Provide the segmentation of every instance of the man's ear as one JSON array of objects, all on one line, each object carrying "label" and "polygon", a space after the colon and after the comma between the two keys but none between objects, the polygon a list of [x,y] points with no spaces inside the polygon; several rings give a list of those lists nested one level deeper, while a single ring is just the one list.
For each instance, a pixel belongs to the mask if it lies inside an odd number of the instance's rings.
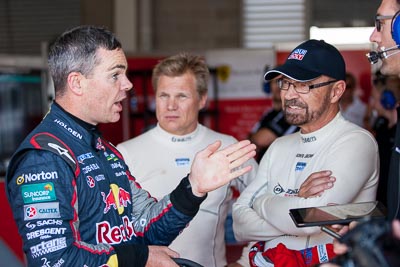
[{"label": "man's ear", "polygon": [[82,93],[82,81],[84,78],[84,76],[79,72],[72,72],[68,74],[67,81],[68,89],[71,90],[74,94],[81,95]]},{"label": "man's ear", "polygon": [[339,81],[334,83],[334,85],[331,91],[331,103],[335,103],[339,101],[344,92],[346,88],[346,85],[345,81],[341,80]]},{"label": "man's ear", "polygon": [[201,110],[205,107],[207,102],[208,96],[209,95],[205,94],[201,96],[200,97],[199,110]]}]

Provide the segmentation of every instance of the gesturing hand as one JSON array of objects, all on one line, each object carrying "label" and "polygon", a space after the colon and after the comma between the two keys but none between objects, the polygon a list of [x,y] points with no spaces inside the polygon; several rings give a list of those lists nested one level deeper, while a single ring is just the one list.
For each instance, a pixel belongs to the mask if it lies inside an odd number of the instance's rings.
[{"label": "gesturing hand", "polygon": [[255,156],[256,145],[252,144],[248,140],[244,140],[231,145],[223,149],[218,151],[221,145],[220,141],[215,142],[196,154],[191,169],[189,180],[192,187],[193,194],[199,197],[203,196],[207,193],[220,187],[227,183],[233,179],[242,175],[251,170],[251,166],[247,166],[242,168],[237,168],[248,160]]}]

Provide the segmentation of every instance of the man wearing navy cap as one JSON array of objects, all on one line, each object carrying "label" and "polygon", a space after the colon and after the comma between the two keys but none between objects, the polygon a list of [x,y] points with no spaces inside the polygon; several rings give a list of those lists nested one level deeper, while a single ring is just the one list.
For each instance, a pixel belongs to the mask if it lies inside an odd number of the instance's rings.
[{"label": "man wearing navy cap", "polygon": [[277,263],[278,257],[270,256],[285,253],[282,249],[294,250],[301,255],[307,265],[326,261],[332,254],[332,238],[316,227],[297,228],[288,214],[289,209],[307,207],[370,201],[375,200],[378,181],[379,168],[378,148],[373,136],[360,127],[344,119],[340,112],[339,101],[346,87],[345,80],[346,67],[343,57],[335,47],[323,41],[309,40],[298,46],[292,51],[283,65],[268,71],[265,75],[265,81],[276,80],[280,90],[285,119],[291,124],[299,126],[301,130],[296,133],[280,137],[273,142],[261,160],[256,178],[245,190],[234,205],[233,209],[234,229],[236,238],[241,241],[267,241],[260,246],[255,247],[250,256],[252,266],[256,266],[253,256],[259,253],[258,257],[265,260],[267,254],[270,261]]}]

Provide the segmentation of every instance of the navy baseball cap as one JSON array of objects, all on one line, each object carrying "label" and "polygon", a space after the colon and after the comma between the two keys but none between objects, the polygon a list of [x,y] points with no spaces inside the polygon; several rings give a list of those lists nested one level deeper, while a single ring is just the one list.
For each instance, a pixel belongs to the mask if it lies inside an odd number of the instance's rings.
[{"label": "navy baseball cap", "polygon": [[300,44],[291,52],[284,64],[266,72],[264,76],[265,80],[268,81],[276,77],[281,74],[291,79],[301,82],[309,81],[317,78],[322,75],[325,75],[337,80],[345,80],[346,66],[343,58],[340,52],[333,46],[322,40],[317,40],[311,39]]}]

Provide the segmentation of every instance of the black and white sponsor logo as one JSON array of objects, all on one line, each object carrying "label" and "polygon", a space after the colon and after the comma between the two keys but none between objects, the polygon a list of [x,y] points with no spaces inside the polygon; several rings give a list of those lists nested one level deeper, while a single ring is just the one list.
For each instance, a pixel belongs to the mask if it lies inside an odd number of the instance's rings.
[{"label": "black and white sponsor logo", "polygon": [[26,236],[28,240],[35,239],[35,238],[46,239],[50,238],[53,235],[61,235],[65,234],[66,228],[43,228],[45,229],[41,229],[27,233]]},{"label": "black and white sponsor logo", "polygon": [[63,258],[62,260],[62,258],[58,260],[55,264],[52,264],[48,259],[44,257],[45,258],[41,258],[41,259],[43,263],[41,267],[61,267],[65,262]]},{"label": "black and white sponsor logo", "polygon": [[51,171],[47,172],[41,171],[43,172],[33,173],[21,174],[21,175],[17,177],[16,181],[18,185],[20,185],[24,183],[28,183],[42,181],[55,180],[59,178],[58,176],[58,172],[56,171]]},{"label": "black and white sponsor logo", "polygon": [[60,145],[53,143],[48,143],[48,146],[52,148],[58,152],[59,154],[59,155],[63,156],[67,158],[73,162],[75,162],[71,155],[70,155],[68,150],[65,148],[60,146]]},{"label": "black and white sponsor logo", "polygon": [[309,137],[301,137],[303,143],[308,143],[317,141],[317,138],[315,136],[311,136]]},{"label": "black and white sponsor logo", "polygon": [[82,170],[84,174],[86,174],[95,170],[96,170],[100,169],[99,165],[96,163],[92,163],[94,164],[91,164],[80,169]]},{"label": "black and white sponsor logo", "polygon": [[47,241],[43,241],[40,243],[34,246],[30,247],[30,250],[32,258],[36,258],[62,249],[67,247],[66,238],[67,237],[60,237],[62,238],[58,238]]},{"label": "black and white sponsor logo", "polygon": [[89,153],[85,153],[77,156],[77,159],[79,163],[84,164],[84,160],[94,158],[94,156],[92,152],[87,152]]},{"label": "black and white sponsor logo", "polygon": [[28,222],[26,225],[27,228],[31,230],[35,229],[36,227],[49,226],[61,226],[63,222],[63,220],[53,219],[50,219],[46,220],[39,220],[35,222]]},{"label": "black and white sponsor logo", "polygon": [[122,162],[114,162],[116,163],[111,163],[111,168],[114,169],[118,168],[123,169],[123,167],[121,163]]},{"label": "black and white sponsor logo", "polygon": [[83,137],[83,135],[77,131],[71,128],[68,124],[63,121],[62,121],[59,119],[55,119],[54,122],[63,128],[68,132],[74,136],[75,137],[79,139],[82,139]]},{"label": "black and white sponsor logo", "polygon": [[118,177],[126,175],[127,174],[123,171],[118,171],[120,172],[115,172],[115,176]]},{"label": "black and white sponsor logo", "polygon": [[192,136],[188,136],[186,137],[173,137],[171,138],[171,142],[187,142],[192,140]]}]

